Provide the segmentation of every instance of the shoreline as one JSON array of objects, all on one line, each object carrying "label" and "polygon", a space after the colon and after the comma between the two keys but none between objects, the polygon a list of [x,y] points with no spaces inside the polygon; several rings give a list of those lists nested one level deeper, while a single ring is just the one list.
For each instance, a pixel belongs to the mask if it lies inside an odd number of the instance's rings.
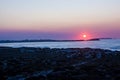
[{"label": "shoreline", "polygon": [[83,40],[85,39],[72,40],[63,40],[49,39],[39,39],[41,40],[37,39],[29,40],[30,39],[22,40],[0,40],[0,43],[16,43],[20,42],[18,43],[27,42],[73,42],[86,41],[98,41],[103,40],[114,39],[116,38],[90,38],[92,39]]},{"label": "shoreline", "polygon": [[99,38],[95,38],[95,39],[81,40],[50,40],[52,39],[48,40],[50,39],[46,40],[0,40],[0,43],[18,43],[27,42],[25,43],[30,42],[73,42],[86,41],[100,41],[100,39]]},{"label": "shoreline", "polygon": [[87,79],[94,80],[118,80],[120,75],[120,51],[114,51],[101,49],[89,48],[60,48],[62,49],[56,48],[42,48],[24,47],[19,48],[5,47],[0,47],[0,75],[1,73],[0,78],[2,80],[16,80],[20,79],[25,80],[63,80],[67,79],[68,80],[89,80]]},{"label": "shoreline", "polygon": [[23,48],[36,48],[40,49],[38,48],[45,49],[43,48],[56,49],[73,49],[71,48],[78,49],[86,49],[84,48],[97,49],[105,50],[114,51],[120,51],[119,49],[118,49],[112,48],[114,49],[110,48],[112,49],[108,48],[97,48],[85,47],[68,47],[70,48],[62,47],[64,48],[59,47],[55,48],[56,47],[39,47],[35,46],[37,47],[30,46],[32,47],[22,46],[24,47],[20,46],[18,47],[6,46],[0,46],[0,48],[20,48],[18,49]]}]

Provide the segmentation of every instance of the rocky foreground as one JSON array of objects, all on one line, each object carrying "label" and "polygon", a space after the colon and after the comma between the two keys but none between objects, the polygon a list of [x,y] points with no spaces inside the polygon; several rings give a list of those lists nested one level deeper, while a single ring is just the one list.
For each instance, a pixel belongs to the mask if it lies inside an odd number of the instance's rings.
[{"label": "rocky foreground", "polygon": [[84,48],[73,48],[61,49],[53,48],[55,49],[45,48],[24,48],[26,47],[20,48],[1,47],[0,48],[0,80],[119,80],[120,78],[120,52],[118,51],[114,51],[98,49]]}]

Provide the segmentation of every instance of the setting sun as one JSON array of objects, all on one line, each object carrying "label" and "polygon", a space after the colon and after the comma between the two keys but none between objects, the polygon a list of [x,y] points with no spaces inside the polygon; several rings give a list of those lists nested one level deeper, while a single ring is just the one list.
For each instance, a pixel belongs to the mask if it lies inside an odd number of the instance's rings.
[{"label": "setting sun", "polygon": [[88,36],[84,35],[83,34],[83,38],[86,38]]},{"label": "setting sun", "polygon": [[88,40],[92,38],[92,35],[90,33],[86,32],[78,33],[81,35],[77,36],[80,38],[78,39],[84,40]]}]

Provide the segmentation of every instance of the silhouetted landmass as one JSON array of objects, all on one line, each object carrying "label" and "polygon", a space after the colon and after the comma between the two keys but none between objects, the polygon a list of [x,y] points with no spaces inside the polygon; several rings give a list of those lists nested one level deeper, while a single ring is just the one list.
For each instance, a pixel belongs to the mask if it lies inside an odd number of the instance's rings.
[{"label": "silhouetted landmass", "polygon": [[0,80],[119,80],[120,78],[120,52],[118,51],[113,51],[100,49],[82,48],[60,48],[62,49],[54,48],[30,48],[24,47],[18,48],[4,47],[0,47]]},{"label": "silhouetted landmass", "polygon": [[101,39],[114,39],[112,38],[98,38]]},{"label": "silhouetted landmass", "polygon": [[53,40],[49,39],[37,40],[0,40],[0,43],[9,43],[22,42],[72,42],[85,41],[98,41],[102,39],[113,39],[111,38],[92,38],[94,39],[82,40]]},{"label": "silhouetted landmass", "polygon": [[84,41],[82,40],[3,40],[1,41],[0,42],[3,43],[8,43],[21,42],[69,42],[80,41]]},{"label": "silhouetted landmass", "polygon": [[83,40],[49,40],[51,39],[45,40],[1,40],[0,43],[9,43],[22,42],[71,42],[84,41],[99,41],[101,39],[98,38],[94,38],[96,39]]},{"label": "silhouetted landmass", "polygon": [[95,39],[83,40],[86,41],[99,41],[101,39],[97,38],[93,38]]}]

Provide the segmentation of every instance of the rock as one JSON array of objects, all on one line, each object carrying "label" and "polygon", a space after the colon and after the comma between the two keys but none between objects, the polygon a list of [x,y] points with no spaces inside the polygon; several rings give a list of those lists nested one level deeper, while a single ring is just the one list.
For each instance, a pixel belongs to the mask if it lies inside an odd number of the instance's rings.
[{"label": "rock", "polygon": [[25,80],[25,76],[24,78],[23,75],[15,75],[17,76],[10,77],[9,76],[7,80]]},{"label": "rock", "polygon": [[44,76],[45,77],[52,72],[54,71],[52,70],[46,70],[48,71],[45,70],[43,71],[33,73],[32,77],[33,75],[35,77],[40,76]]},{"label": "rock", "polygon": [[27,78],[24,80],[45,80],[47,79],[43,76],[36,76],[38,77],[34,76],[32,77]]},{"label": "rock", "polygon": [[120,52],[118,51],[114,51],[98,49],[84,48],[65,48],[67,49],[61,48],[62,49],[54,48],[53,49],[47,48],[26,48],[22,47],[24,48],[0,48],[0,80],[42,80],[80,80],[78,79],[85,80],[108,80],[118,80],[120,75]]}]

